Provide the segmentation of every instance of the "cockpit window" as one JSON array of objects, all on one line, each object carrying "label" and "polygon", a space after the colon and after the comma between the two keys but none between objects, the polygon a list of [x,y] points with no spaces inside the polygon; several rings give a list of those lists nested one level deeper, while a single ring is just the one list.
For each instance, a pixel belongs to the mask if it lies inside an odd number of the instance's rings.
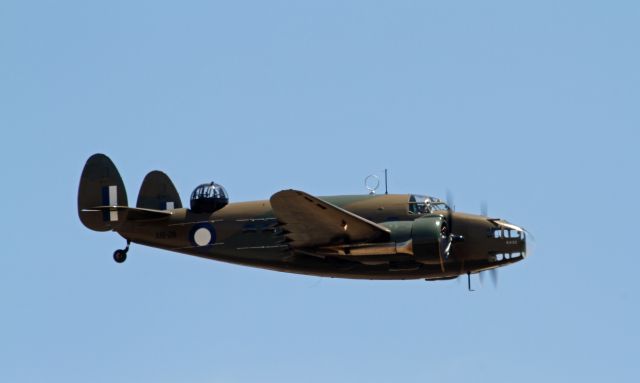
[{"label": "cockpit window", "polygon": [[428,196],[420,195],[410,195],[408,209],[411,214],[418,214],[418,215],[431,213],[435,211],[447,210],[448,208],[446,204],[441,200],[437,198]]}]

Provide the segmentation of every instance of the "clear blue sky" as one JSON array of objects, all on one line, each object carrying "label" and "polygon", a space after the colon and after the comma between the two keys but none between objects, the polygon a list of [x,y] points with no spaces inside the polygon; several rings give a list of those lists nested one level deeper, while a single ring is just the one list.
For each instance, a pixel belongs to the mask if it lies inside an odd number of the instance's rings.
[{"label": "clear blue sky", "polygon": [[[93,2],[4,0],[0,4],[0,105],[2,200],[0,271],[0,382],[371,382],[636,381],[638,376],[639,308],[637,229],[640,102],[640,3],[633,1],[388,1]],[[185,203],[195,185],[212,179],[226,186],[232,201],[264,199],[280,189],[299,188],[315,195],[364,193],[364,176],[390,168],[390,191],[444,195],[447,188],[454,192],[457,210],[477,212],[485,199],[491,214],[525,226],[536,235],[535,253],[523,262],[500,270],[499,288],[467,293],[464,282],[385,282],[324,279],[239,267],[133,245],[126,264],[115,265],[110,254],[125,243],[116,233],[96,233],[83,228],[76,215],[77,183],[86,158],[97,151],[108,154],[119,168],[133,202],[145,173],[158,168],[171,175]]]}]

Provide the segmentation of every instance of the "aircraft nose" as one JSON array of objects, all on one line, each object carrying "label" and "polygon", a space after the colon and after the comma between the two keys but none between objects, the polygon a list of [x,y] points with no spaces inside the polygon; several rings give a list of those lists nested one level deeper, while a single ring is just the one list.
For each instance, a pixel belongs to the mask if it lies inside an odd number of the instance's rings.
[{"label": "aircraft nose", "polygon": [[492,231],[492,237],[494,238],[492,251],[498,260],[522,258],[526,257],[527,244],[526,231],[521,227],[502,220],[490,220],[494,225]]}]

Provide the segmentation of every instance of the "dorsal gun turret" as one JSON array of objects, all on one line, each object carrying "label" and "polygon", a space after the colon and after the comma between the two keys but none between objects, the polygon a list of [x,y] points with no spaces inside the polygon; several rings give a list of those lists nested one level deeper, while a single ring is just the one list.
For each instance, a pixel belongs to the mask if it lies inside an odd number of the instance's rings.
[{"label": "dorsal gun turret", "polygon": [[196,213],[212,213],[222,208],[227,205],[229,201],[227,193],[223,186],[214,182],[199,185],[192,193],[190,201],[191,210]]}]

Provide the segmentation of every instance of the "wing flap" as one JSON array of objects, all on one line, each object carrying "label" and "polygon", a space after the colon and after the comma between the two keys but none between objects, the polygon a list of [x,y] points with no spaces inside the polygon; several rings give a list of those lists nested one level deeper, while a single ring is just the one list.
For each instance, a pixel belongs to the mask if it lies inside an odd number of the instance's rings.
[{"label": "wing flap", "polygon": [[273,195],[270,200],[274,214],[284,226],[284,232],[292,247],[299,248],[356,243],[384,241],[388,240],[390,236],[390,230],[384,227],[332,204],[301,191],[293,190],[283,190]]}]

